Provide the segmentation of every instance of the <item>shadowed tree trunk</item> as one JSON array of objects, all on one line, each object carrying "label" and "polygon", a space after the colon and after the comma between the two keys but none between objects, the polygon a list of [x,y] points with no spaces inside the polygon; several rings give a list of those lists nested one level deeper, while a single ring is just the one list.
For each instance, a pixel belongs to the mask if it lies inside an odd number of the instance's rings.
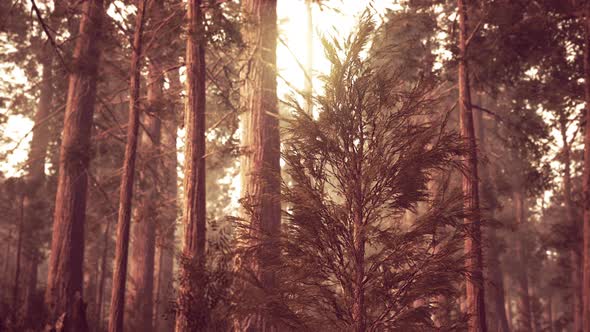
[{"label": "shadowed tree trunk", "polygon": [[144,23],[145,5],[146,0],[139,0],[135,26],[135,30],[133,42],[133,54],[131,62],[130,77],[129,112],[127,134],[127,139],[121,183],[117,230],[117,234],[113,282],[109,320],[109,332],[123,331],[124,317],[125,291],[127,272],[128,249],[130,228],[136,153],[137,148],[139,121],[140,109],[139,98],[142,44],[142,36]]},{"label": "shadowed tree trunk", "polygon": [[96,94],[96,85],[100,53],[99,42],[101,38],[102,24],[104,9],[102,0],[91,0],[84,2],[78,35],[74,52],[75,65],[71,67],[60,154],[59,169],[51,249],[48,271],[48,280],[46,294],[46,301],[49,313],[48,322],[53,326],[59,318],[63,323],[62,331],[87,331],[84,306],[82,298],[84,247],[84,231],[87,185],[87,170],[90,159],[90,141]]},{"label": "shadowed tree trunk", "polygon": [[464,209],[471,214],[464,220],[467,227],[467,234],[465,242],[466,264],[466,270],[468,274],[466,281],[466,312],[469,316],[468,327],[469,332],[483,332],[487,331],[485,312],[482,251],[481,240],[480,217],[478,185],[477,154],[474,130],[469,80],[468,62],[466,57],[467,53],[467,11],[465,0],[457,0],[458,5],[459,25],[460,30],[459,35],[459,93],[460,127],[461,135],[468,153],[463,162],[465,169],[463,180]]},{"label": "shadowed tree trunk", "polygon": [[[572,199],[571,178],[571,148],[567,138],[567,124],[568,120],[563,110],[560,110],[558,116],[559,128],[562,140],[563,148],[563,159],[564,167],[563,184],[564,204],[565,202],[567,224],[572,227],[574,234],[577,234],[578,224],[576,223]],[[574,240],[573,247],[570,251],[570,261],[572,277],[573,313],[574,320],[573,325],[576,332],[582,332],[582,323],[581,314],[582,308],[581,279],[582,275],[581,270],[581,262],[579,258],[577,241]]]},{"label": "shadowed tree trunk", "polygon": [[[533,323],[531,315],[531,302],[529,293],[528,262],[525,243],[522,241],[516,241],[516,249],[520,264],[519,270],[517,272],[518,307],[517,326],[524,331],[532,331],[533,327]],[[517,226],[520,232],[522,232],[526,222],[526,211],[524,194],[521,187],[517,187],[513,194],[513,199]]]},{"label": "shadowed tree trunk", "polygon": [[[241,3],[245,21],[242,31],[246,49],[248,69],[241,72],[241,80],[243,84],[240,90],[242,115],[242,145],[244,150],[241,162],[242,196],[252,215],[246,217],[251,220],[250,230],[252,238],[266,238],[272,239],[280,232],[280,152],[278,108],[276,89],[276,59],[277,25],[276,0],[246,0]],[[254,273],[263,287],[272,287],[274,283],[272,272],[266,269],[267,262],[277,255],[272,246],[263,246],[258,257],[252,257],[245,263]],[[273,325],[264,314],[260,313],[240,323],[243,329],[258,331],[271,329]]]},{"label": "shadowed tree trunk", "polygon": [[585,108],[585,118],[584,157],[583,180],[583,208],[584,212],[583,229],[583,287],[582,291],[583,297],[583,310],[582,314],[583,320],[583,331],[590,331],[590,4],[587,4],[585,10],[585,39],[584,62],[585,94],[586,107]]},{"label": "shadowed tree trunk", "polygon": [[[163,179],[165,210],[158,225],[157,244],[159,265],[156,291],[155,330],[159,332],[166,332],[174,330],[174,319],[167,317],[170,310],[170,302],[173,298],[173,281],[174,277],[173,270],[174,263],[175,229],[178,205],[177,196],[178,195],[177,152],[176,146],[177,142],[177,116],[178,112],[176,108],[170,107],[170,116],[168,121],[163,121],[162,138],[162,149],[167,152],[163,155]],[[170,90],[174,100],[180,100],[180,96],[182,88],[179,75],[177,70],[169,72]]]},{"label": "shadowed tree trunk", "polygon": [[195,289],[195,283],[191,276],[193,272],[199,273],[205,269],[206,223],[205,158],[205,82],[206,78],[205,55],[205,39],[202,8],[202,0],[189,0],[187,13],[188,21],[188,31],[186,61],[187,80],[186,84],[187,94],[185,117],[186,138],[185,147],[184,183],[185,197],[183,204],[183,217],[184,235],[179,293],[178,295],[179,309],[176,316],[176,332],[187,332],[200,328],[204,330],[205,326],[194,326],[193,318],[197,320],[197,324],[203,325],[201,314],[198,318],[190,317],[188,313],[195,310],[193,301],[188,302],[189,297],[196,297],[197,305],[201,306],[200,314],[205,312],[202,289]]},{"label": "shadowed tree trunk", "polygon": [[[490,227],[487,234],[488,252],[487,256],[488,260],[487,269],[488,274],[487,279],[489,285],[487,294],[492,303],[492,311],[495,317],[489,321],[491,330],[501,332],[510,332],[505,307],[505,292],[502,267],[500,261],[500,255],[499,240],[494,227]],[[497,208],[492,175],[490,167],[487,163],[481,163],[482,175],[481,188],[482,198],[487,205],[490,220],[494,220],[494,212]],[[480,152],[489,154],[488,148],[490,142],[486,140],[486,130],[485,125],[481,111],[477,111],[475,116],[478,127],[478,133]],[[483,101],[482,97],[479,102]]]},{"label": "shadowed tree trunk", "polygon": [[156,222],[159,217],[158,191],[157,187],[162,180],[160,174],[160,133],[161,135],[160,108],[162,104],[163,74],[159,66],[151,59],[149,67],[147,93],[148,111],[144,117],[144,129],[139,148],[143,161],[139,173],[139,185],[141,197],[136,209],[136,221],[133,228],[133,238],[131,242],[131,264],[128,303],[130,329],[150,332],[152,328],[155,253],[156,237]]}]

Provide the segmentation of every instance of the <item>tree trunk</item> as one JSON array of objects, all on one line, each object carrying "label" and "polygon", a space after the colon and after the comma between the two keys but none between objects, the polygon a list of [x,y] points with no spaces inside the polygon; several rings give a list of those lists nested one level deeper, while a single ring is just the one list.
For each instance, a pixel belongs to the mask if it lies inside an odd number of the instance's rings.
[{"label": "tree trunk", "polygon": [[478,186],[477,153],[473,121],[469,81],[468,62],[466,57],[467,51],[467,9],[464,0],[457,0],[458,4],[459,22],[460,27],[459,42],[460,53],[459,58],[459,90],[460,124],[461,134],[469,155],[463,161],[465,168],[463,179],[464,208],[469,215],[465,220],[467,228],[467,234],[465,242],[466,262],[466,268],[468,275],[466,282],[466,312],[469,316],[468,327],[469,332],[483,332],[487,331],[485,312],[482,253]]},{"label": "tree trunk", "polygon": [[144,23],[145,5],[146,0],[140,0],[136,18],[133,45],[133,54],[131,62],[130,77],[129,115],[128,119],[127,138],[121,183],[117,230],[117,234],[113,282],[109,320],[109,332],[123,331],[125,291],[127,272],[128,251],[134,177],[140,112],[139,95],[141,66],[142,36]]},{"label": "tree trunk", "polygon": [[[505,292],[503,276],[504,275],[500,261],[500,255],[499,240],[494,227],[490,227],[488,230],[487,244],[488,243],[488,257],[487,271],[489,275],[487,278],[491,286],[487,292],[493,306],[493,313],[495,317],[489,322],[497,325],[492,330],[500,332],[510,332],[505,307]],[[489,212],[489,220],[493,220],[495,212],[497,208],[492,176],[490,168],[486,162],[481,164],[483,179],[481,185],[482,199],[486,201]],[[486,148],[490,145],[486,140],[486,132],[485,125],[481,111],[475,113],[478,127],[480,150],[484,153],[489,153]]]},{"label": "tree trunk", "polygon": [[584,67],[586,110],[585,120],[584,157],[583,180],[583,195],[584,199],[583,204],[584,213],[583,228],[583,287],[582,291],[583,297],[583,310],[582,314],[583,320],[583,331],[587,332],[590,331],[590,5],[586,5],[585,16],[585,39],[586,41],[584,53]]},{"label": "tree trunk", "polygon": [[108,240],[110,236],[111,218],[109,218],[105,227],[103,238],[103,245],[101,257],[101,262],[99,279],[97,287],[96,302],[96,319],[97,325],[94,330],[97,331],[102,331],[102,314],[104,291],[105,283],[107,271],[108,245]]},{"label": "tree trunk", "polygon": [[13,310],[15,314],[18,313],[19,302],[18,296],[19,290],[21,266],[22,250],[22,246],[24,231],[24,205],[25,195],[21,194],[19,198],[18,211],[18,227],[16,259],[15,272],[13,288],[12,300]]},{"label": "tree trunk", "polygon": [[[173,299],[173,285],[174,275],[173,271],[175,250],[175,227],[177,215],[178,204],[177,199],[178,193],[177,176],[177,151],[176,147],[177,141],[177,110],[171,106],[170,111],[170,121],[163,121],[162,142],[163,150],[169,152],[163,156],[163,172],[165,211],[161,217],[161,221],[158,225],[158,240],[159,260],[155,318],[155,331],[169,332],[174,330],[174,319],[165,319],[170,310],[169,302]],[[182,89],[178,69],[169,73],[170,85],[170,89],[174,95],[173,100],[181,99],[180,94]]]},{"label": "tree trunk", "polygon": [[307,24],[306,39],[307,37],[307,56],[305,70],[305,74],[304,89],[306,101],[306,112],[311,115],[313,111],[313,103],[312,99],[313,91],[313,28],[313,19],[312,10],[313,0],[306,0]]},{"label": "tree trunk", "polygon": [[158,191],[157,187],[162,178],[160,174],[160,144],[161,126],[160,119],[161,113],[159,107],[164,104],[162,99],[163,75],[159,65],[152,59],[149,68],[147,100],[149,112],[144,117],[144,130],[140,144],[140,152],[143,160],[139,175],[139,188],[141,188],[141,199],[136,209],[136,222],[133,229],[133,238],[131,242],[131,266],[128,302],[130,329],[150,332],[153,327],[154,271],[156,238],[156,222],[159,217]]},{"label": "tree trunk", "polygon": [[[187,13],[188,21],[188,30],[186,62],[187,81],[186,85],[187,93],[187,103],[185,115],[186,140],[185,147],[184,183],[185,197],[183,204],[183,218],[182,222],[184,227],[183,256],[184,260],[181,265],[181,274],[178,298],[180,307],[176,317],[176,332],[187,332],[198,328],[202,329],[206,326],[193,326],[195,322],[189,322],[189,311],[194,309],[188,299],[195,295],[202,314],[206,312],[205,303],[201,289],[196,289],[194,280],[190,281],[192,272],[201,273],[205,268],[206,222],[205,159],[205,83],[206,79],[205,54],[205,40],[203,16],[201,6],[203,0],[189,0]],[[199,316],[199,318],[190,317],[192,319],[197,319],[199,325],[203,325],[202,319],[207,317]]]},{"label": "tree trunk", "polygon": [[[573,207],[571,191],[571,149],[567,137],[567,119],[563,110],[560,110],[558,116],[560,133],[562,138],[564,171],[563,184],[564,200],[566,210],[567,224],[571,226],[574,234],[578,234],[576,230],[578,225],[575,220],[574,207]],[[570,261],[572,277],[573,321],[574,332],[582,332],[582,321],[581,317],[582,309],[581,280],[582,273],[580,272],[581,266],[578,251],[578,244],[574,240],[573,247],[570,251]]]},{"label": "tree trunk", "polygon": [[[246,49],[248,69],[241,72],[240,82],[243,82],[241,89],[242,129],[242,145],[244,149],[241,161],[242,195],[251,215],[244,216],[250,220],[250,230],[252,238],[259,239],[267,238],[273,240],[279,234],[281,218],[280,211],[280,148],[277,93],[276,92],[276,58],[277,26],[276,0],[244,0],[241,5],[245,21],[242,31]],[[266,267],[277,255],[273,246],[263,246],[258,257],[251,257],[246,266],[253,271],[263,287],[273,287],[275,277]],[[260,330],[269,330],[273,325],[268,318],[259,313],[240,323],[245,329]]]},{"label": "tree trunk", "polygon": [[[526,247],[522,241],[517,241],[516,246],[517,254],[519,258],[520,266],[517,272],[518,306],[517,326],[524,331],[533,331],[533,324],[531,314],[531,302],[529,292],[528,269],[528,261],[526,251]],[[521,233],[526,221],[526,211],[524,195],[520,187],[513,192],[513,201],[515,205],[516,222],[520,233]]]},{"label": "tree trunk", "polygon": [[55,208],[52,243],[48,271],[48,279],[46,297],[49,315],[49,324],[53,326],[63,314],[63,331],[86,331],[87,327],[82,296],[84,249],[84,231],[87,185],[87,170],[90,159],[90,141],[94,109],[98,68],[100,53],[98,45],[101,38],[103,13],[103,0],[91,0],[84,2],[78,35],[74,52],[75,65],[71,69],[60,153],[59,172]]}]

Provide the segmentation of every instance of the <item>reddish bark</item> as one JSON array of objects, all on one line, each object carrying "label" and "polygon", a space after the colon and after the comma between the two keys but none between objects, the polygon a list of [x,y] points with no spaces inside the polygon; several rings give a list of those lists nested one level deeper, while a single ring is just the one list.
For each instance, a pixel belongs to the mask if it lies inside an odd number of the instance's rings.
[{"label": "reddish bark", "polygon": [[464,220],[467,227],[467,234],[465,242],[466,262],[466,268],[468,275],[466,282],[466,312],[469,316],[468,329],[471,332],[487,331],[485,311],[483,275],[483,265],[481,239],[480,216],[478,184],[477,153],[474,129],[469,81],[468,61],[466,57],[467,53],[467,8],[464,0],[457,0],[460,30],[459,37],[459,93],[460,125],[461,133],[468,155],[463,162],[465,169],[463,181],[464,208],[470,215]]},{"label": "reddish bark", "polygon": [[183,204],[183,218],[182,223],[184,227],[183,255],[187,262],[194,263],[196,266],[188,267],[181,263],[181,283],[179,289],[179,299],[180,309],[177,313],[176,320],[176,332],[193,330],[188,321],[187,310],[185,300],[195,295],[199,296],[201,290],[193,288],[194,284],[188,281],[189,272],[187,268],[205,269],[206,222],[205,155],[205,82],[206,78],[205,57],[205,39],[202,8],[201,10],[202,0],[189,0],[187,13],[188,21],[188,30],[186,64],[187,80],[186,84],[187,94],[187,103],[185,115],[185,125],[186,131],[184,177],[185,198]]},{"label": "reddish bark", "polygon": [[[241,74],[241,108],[244,112],[242,116],[242,143],[244,150],[241,161],[242,195],[250,209],[251,215],[245,217],[250,219],[251,236],[255,239],[274,238],[280,232],[280,148],[277,93],[276,92],[276,59],[277,25],[276,0],[244,0],[241,5],[245,21],[243,31],[243,38],[246,45],[247,67]],[[248,264],[264,287],[272,287],[274,280],[272,273],[265,266],[278,255],[272,246],[262,246],[260,255],[251,258]],[[258,314],[241,323],[245,329],[250,328],[260,330],[271,329],[273,325],[263,314]]]},{"label": "reddish bark", "polygon": [[584,157],[583,180],[583,195],[584,199],[583,204],[584,215],[583,226],[583,287],[582,291],[583,301],[583,309],[582,313],[583,321],[583,331],[587,332],[590,331],[590,5],[588,5],[585,12],[585,39],[586,41],[584,53],[584,71],[585,85],[586,113],[585,118]]},{"label": "reddish bark", "polygon": [[121,184],[117,231],[117,235],[113,281],[109,319],[109,332],[123,331],[125,291],[127,272],[128,251],[134,180],[135,164],[137,147],[140,109],[139,100],[142,42],[142,36],[144,23],[145,5],[146,0],[140,0],[136,18],[133,45],[133,52],[130,73],[129,120],[127,131],[127,139]]},{"label": "reddish bark", "polygon": [[[177,215],[178,202],[177,201],[178,189],[177,180],[177,155],[176,151],[177,131],[177,122],[176,109],[170,108],[170,121],[163,121],[162,136],[162,149],[170,153],[164,154],[163,168],[162,172],[163,178],[165,210],[158,225],[158,239],[157,248],[159,252],[158,256],[157,283],[156,290],[155,331],[170,331],[174,330],[174,320],[165,317],[170,309],[169,303],[173,298],[173,283],[174,277],[173,270],[174,262],[175,226]],[[174,100],[180,99],[180,93],[182,89],[178,72],[176,70],[169,73],[170,83],[170,89],[175,96]]]},{"label": "reddish bark", "polygon": [[87,185],[87,176],[86,171],[89,165],[90,141],[96,93],[96,85],[100,53],[99,42],[101,37],[104,8],[102,0],[92,0],[84,2],[74,54],[75,65],[71,69],[60,153],[59,174],[57,189],[50,260],[49,261],[46,300],[49,311],[49,324],[54,325],[63,314],[63,331],[83,331],[87,329],[82,295],[84,246],[84,231]]}]

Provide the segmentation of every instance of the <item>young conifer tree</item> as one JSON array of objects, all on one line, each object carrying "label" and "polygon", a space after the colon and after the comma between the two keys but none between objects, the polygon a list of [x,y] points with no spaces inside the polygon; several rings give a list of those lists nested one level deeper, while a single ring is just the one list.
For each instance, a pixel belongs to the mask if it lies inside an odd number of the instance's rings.
[{"label": "young conifer tree", "polygon": [[[364,17],[357,32],[344,44],[324,42],[327,58],[331,61],[332,71],[324,80],[324,95],[318,97],[314,106],[320,114],[317,120],[305,111],[306,107],[293,102],[296,115],[288,127],[283,156],[291,182],[282,189],[284,201],[288,207],[280,241],[272,242],[283,255],[269,267],[276,275],[277,288],[258,283],[262,291],[249,293],[247,298],[240,299],[240,310],[255,312],[261,308],[268,311],[262,313],[288,329],[317,331],[329,330],[350,331],[389,330],[411,331],[435,329],[431,316],[435,309],[437,296],[456,297],[455,285],[461,278],[460,232],[456,227],[463,216],[460,195],[432,195],[427,185],[436,172],[454,167],[462,150],[459,135],[444,130],[444,114],[437,114],[432,81],[420,80],[410,83],[401,79],[403,70],[378,51],[365,56],[366,46],[373,35],[374,26],[368,17]],[[405,222],[403,216],[407,210],[414,210],[419,202],[425,202],[426,212],[410,223]],[[444,235],[434,234],[434,229],[448,228]],[[260,250],[255,246],[244,250]]]}]

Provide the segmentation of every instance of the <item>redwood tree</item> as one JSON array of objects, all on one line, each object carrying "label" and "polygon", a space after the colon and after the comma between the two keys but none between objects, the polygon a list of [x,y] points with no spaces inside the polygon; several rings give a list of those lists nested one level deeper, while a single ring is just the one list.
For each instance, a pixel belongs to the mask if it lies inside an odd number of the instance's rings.
[{"label": "redwood tree", "polygon": [[63,325],[63,331],[83,331],[87,329],[82,295],[84,248],[84,231],[87,185],[87,170],[90,159],[90,141],[95,103],[102,24],[104,12],[103,0],[84,1],[74,55],[74,65],[70,69],[68,93],[60,153],[58,185],[56,194],[53,233],[48,271],[48,279],[46,293],[46,301],[49,311],[49,324],[54,325],[59,319]]},{"label": "redwood tree", "polygon": [[[206,225],[205,152],[205,82],[206,79],[204,19],[202,9],[202,0],[189,0],[187,13],[188,23],[187,51],[185,60],[187,76],[186,84],[187,94],[187,105],[185,109],[185,127],[187,131],[185,145],[184,186],[185,196],[183,204],[183,217],[184,235],[178,303],[179,309],[176,316],[176,332],[186,332],[204,328],[206,317],[192,318],[189,312],[197,308],[190,308],[198,305],[202,315],[205,311],[204,294],[200,293],[203,289],[197,289],[194,280],[194,272],[200,274],[205,267]],[[189,299],[196,298],[196,303]]]},{"label": "redwood tree", "polygon": [[583,209],[584,213],[583,228],[583,287],[582,291],[583,297],[583,310],[582,314],[583,320],[583,331],[590,331],[590,4],[586,4],[584,21],[585,31],[584,69],[586,111],[585,116],[584,158],[583,179]]},{"label": "redwood tree", "polygon": [[133,55],[131,60],[130,77],[129,112],[127,131],[127,139],[123,169],[121,177],[120,195],[117,230],[117,236],[110,311],[109,318],[109,332],[123,331],[124,315],[125,287],[127,272],[128,249],[132,203],[135,166],[138,136],[140,108],[139,100],[141,65],[142,37],[144,23],[145,5],[146,0],[139,0],[138,5],[133,43]]},{"label": "redwood tree", "polygon": [[[281,220],[280,201],[280,144],[277,95],[276,88],[276,61],[277,25],[276,0],[246,0],[241,3],[244,20],[242,32],[246,49],[244,53],[248,58],[244,60],[247,64],[241,74],[241,83],[242,137],[243,155],[241,162],[242,196],[245,204],[251,211],[251,218],[249,230],[251,239],[273,238],[279,233]],[[250,257],[244,267],[252,271],[263,287],[272,287],[273,274],[264,266],[277,254],[272,246],[262,246],[256,257]],[[260,314],[242,323],[244,328],[250,327],[259,329],[270,328],[271,323]]]},{"label": "redwood tree", "polygon": [[465,0],[458,0],[459,32],[459,68],[458,72],[460,123],[460,130],[468,155],[464,160],[463,183],[464,209],[470,214],[465,219],[466,230],[467,234],[465,242],[466,268],[468,275],[466,281],[466,312],[469,316],[468,326],[469,332],[487,331],[485,312],[483,276],[483,266],[481,238],[478,181],[477,153],[472,111],[467,54],[468,41],[467,22],[467,8]]}]

